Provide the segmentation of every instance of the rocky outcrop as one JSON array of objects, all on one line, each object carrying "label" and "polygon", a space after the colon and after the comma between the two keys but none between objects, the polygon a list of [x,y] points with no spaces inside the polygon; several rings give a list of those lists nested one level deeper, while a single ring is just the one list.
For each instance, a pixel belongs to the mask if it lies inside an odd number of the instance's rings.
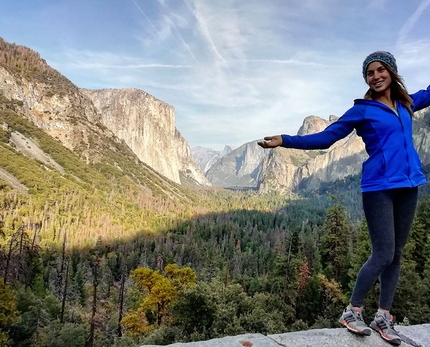
[{"label": "rocky outcrop", "polygon": [[[266,161],[262,166],[262,170],[259,179],[259,192],[264,193],[271,191],[277,191],[283,194],[287,194],[299,189],[316,189],[321,181],[333,181],[350,175],[359,174],[362,162],[367,155],[365,152],[364,145],[360,138],[354,132],[352,134],[337,142],[326,150],[318,150],[306,151],[294,149],[289,149],[279,148],[272,150]],[[314,116],[306,117],[297,135],[305,135],[319,132],[323,130],[331,123],[338,119],[332,115],[328,121]]]},{"label": "rocky outcrop", "polygon": [[[226,187],[237,186],[252,188],[258,187],[259,192],[264,193],[271,191],[278,191],[284,195],[300,188],[312,189],[318,187],[320,181],[330,181],[359,173],[361,166],[357,165],[367,156],[362,141],[354,134],[353,134],[336,143],[330,149],[322,151],[315,150],[307,151],[292,149],[278,148],[273,150],[261,149],[256,142],[249,142],[232,151],[212,164],[205,174],[209,181],[214,185]],[[314,116],[309,116],[304,121],[297,134],[304,135],[321,131],[332,122],[336,121],[338,117],[332,116],[327,120]]]},{"label": "rocky outcrop", "polygon": [[[206,176],[211,183],[218,186],[229,187],[233,185],[251,188],[257,188],[260,193],[266,193],[272,191],[276,191],[282,194],[287,194],[304,189],[311,190],[318,189],[322,182],[331,182],[342,179],[348,176],[361,174],[362,164],[368,157],[362,140],[354,132],[332,145],[328,150],[303,150],[280,148],[269,150],[264,150],[258,147],[256,142],[250,142],[232,151],[227,155],[213,163],[205,173]],[[417,112],[414,116],[414,138],[415,144],[424,165],[428,165],[430,161],[430,108]],[[330,124],[339,118],[331,115],[328,120],[313,116],[308,116],[304,121],[297,134],[302,135],[316,133],[323,130]]]},{"label": "rocky outcrop", "polygon": [[11,187],[19,192],[24,195],[28,195],[28,189],[25,185],[21,184],[19,180],[14,176],[5,170],[1,168],[0,169],[0,179],[3,180],[11,185]]},{"label": "rocky outcrop", "polygon": [[0,65],[0,96],[8,100],[14,100],[13,111],[26,118],[64,146],[77,154],[88,163],[100,162],[110,151],[117,151],[117,143],[124,141],[139,159],[164,176],[177,183],[188,183],[206,186],[210,185],[193,160],[188,143],[175,128],[175,120],[173,107],[142,91],[133,89],[102,91],[82,91],[66,78],[53,69],[46,66],[42,77],[38,76],[31,78],[25,75],[20,75]]},{"label": "rocky outcrop", "polygon": [[413,134],[415,146],[417,150],[424,165],[430,164],[430,108],[428,108],[423,110],[419,111],[414,114],[414,130]]},{"label": "rocky outcrop", "polygon": [[[330,182],[361,173],[362,164],[368,157],[362,140],[353,132],[345,138],[337,142],[328,149],[321,151],[307,151],[279,148],[273,150],[264,160],[258,180],[259,184],[258,191],[264,193],[271,191],[277,191],[284,194],[290,193],[300,189],[317,189],[321,182]],[[424,165],[428,165],[430,161],[430,108],[416,113],[414,117],[414,142]],[[311,116],[305,119],[297,135],[304,135],[321,131],[332,122],[338,119],[332,115],[328,122],[317,117]]]},{"label": "rocky outcrop", "polygon": [[[80,156],[88,162],[98,161],[100,157],[100,144],[107,142],[100,139],[110,136],[99,125],[99,116],[94,106],[79,90],[76,86],[53,69],[51,78],[47,77],[43,80],[36,80],[16,75],[0,66],[0,90],[3,97],[10,100],[14,100],[20,102],[20,108],[15,110],[54,138],[60,141],[62,145],[73,151],[78,152]],[[98,145],[90,147],[90,142]]]},{"label": "rocky outcrop", "polygon": [[10,136],[10,143],[14,145],[14,146],[18,151],[31,158],[33,158],[43,163],[47,167],[51,167],[53,168],[62,174],[66,173],[63,167],[60,165],[48,155],[39,147],[38,143],[22,134],[18,132],[12,132]]},{"label": "rocky outcrop", "polygon": [[231,152],[232,152],[232,148],[230,146],[226,145],[222,151],[217,151],[210,148],[206,148],[199,146],[192,148],[192,155],[194,160],[197,164],[204,175],[210,168],[213,164],[226,155]]},{"label": "rocky outcrop", "polygon": [[[265,336],[260,334],[245,334],[236,336],[220,338],[204,341],[185,343],[177,343],[166,346],[170,347],[331,347],[335,346],[360,347],[386,347],[390,345],[380,337],[375,331],[369,336],[359,336],[349,332],[345,329],[339,328],[337,329],[318,329],[280,334],[269,335]],[[396,329],[399,333],[403,341],[401,346],[406,347],[430,347],[430,324],[406,326],[396,326]],[[155,347],[158,345],[143,345],[142,347]]]},{"label": "rocky outcrop", "polygon": [[225,155],[215,162],[207,171],[205,175],[207,178],[213,185],[225,187],[237,186],[248,187],[255,187],[260,170],[263,158],[269,153],[258,146],[256,142],[250,142],[245,144]]},{"label": "rocky outcrop", "polygon": [[157,99],[149,94],[137,89],[116,89],[94,90],[81,89],[81,92],[89,98],[97,109],[99,117],[101,123],[129,146],[138,158],[158,172],[175,182],[180,183],[185,181],[192,181],[200,185],[206,186],[211,185],[201,172],[192,157],[191,150],[187,142],[176,128],[174,108],[170,105]]}]

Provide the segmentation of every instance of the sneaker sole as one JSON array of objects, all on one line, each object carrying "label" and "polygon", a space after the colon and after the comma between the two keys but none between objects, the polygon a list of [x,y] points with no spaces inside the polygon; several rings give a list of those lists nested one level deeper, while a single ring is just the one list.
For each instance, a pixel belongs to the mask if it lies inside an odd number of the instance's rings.
[{"label": "sneaker sole", "polygon": [[351,326],[344,320],[343,321],[339,321],[339,324],[346,328],[347,328],[347,330],[353,333],[360,335],[366,336],[370,336],[371,334],[371,330],[372,329],[368,328],[364,330],[359,330]]},{"label": "sneaker sole", "polygon": [[396,339],[391,339],[379,328],[375,328],[371,326],[372,329],[379,333],[382,339],[383,339],[391,344],[398,346],[401,344],[401,340],[400,338]]}]

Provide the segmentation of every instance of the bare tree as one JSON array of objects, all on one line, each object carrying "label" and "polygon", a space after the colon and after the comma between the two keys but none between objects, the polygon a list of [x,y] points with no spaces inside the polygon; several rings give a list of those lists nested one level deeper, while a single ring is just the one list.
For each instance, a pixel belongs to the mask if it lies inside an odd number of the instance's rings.
[{"label": "bare tree", "polygon": [[99,274],[98,273],[98,269],[100,266],[101,259],[98,254],[94,257],[93,268],[93,293],[92,308],[91,319],[90,328],[90,332],[89,336],[87,340],[86,347],[92,347],[94,343],[95,331],[95,318],[97,310],[97,290],[99,282],[98,279]]},{"label": "bare tree", "polygon": [[118,337],[122,337],[122,325],[121,325],[123,314],[124,298],[125,278],[125,273],[124,269],[121,274],[120,288],[119,291],[119,311],[118,324],[117,329]]},{"label": "bare tree", "polygon": [[69,265],[70,261],[68,260],[66,260],[66,268],[65,281],[64,288],[62,294],[62,302],[60,318],[60,322],[63,323],[64,323],[64,316],[65,306],[67,295],[68,279],[69,269]]}]

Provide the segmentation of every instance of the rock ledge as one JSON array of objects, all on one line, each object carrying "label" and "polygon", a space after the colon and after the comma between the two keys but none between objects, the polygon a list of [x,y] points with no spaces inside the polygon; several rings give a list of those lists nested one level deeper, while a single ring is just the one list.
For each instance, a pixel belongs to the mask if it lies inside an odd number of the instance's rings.
[{"label": "rock ledge", "polygon": [[[318,329],[265,336],[260,334],[247,334],[230,337],[219,338],[206,341],[183,343],[178,343],[167,345],[171,347],[334,347],[385,347],[392,346],[380,338],[379,334],[372,332],[371,336],[358,336],[349,332],[346,329],[341,328],[337,329]],[[422,324],[424,325],[404,326],[397,326],[396,328],[403,340],[401,346],[406,347],[430,347],[430,324]],[[156,345],[144,345],[140,347],[156,347]]]}]

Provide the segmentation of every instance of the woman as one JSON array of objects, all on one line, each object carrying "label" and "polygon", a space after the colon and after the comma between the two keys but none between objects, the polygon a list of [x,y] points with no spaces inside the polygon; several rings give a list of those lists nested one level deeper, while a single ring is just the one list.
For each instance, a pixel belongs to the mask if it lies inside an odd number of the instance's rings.
[{"label": "woman", "polygon": [[[390,312],[400,273],[400,264],[401,256],[411,228],[417,203],[417,187],[426,183],[419,158],[413,144],[412,133],[412,113],[430,105],[430,86],[425,90],[409,95],[402,79],[398,74],[396,61],[393,55],[384,51],[378,51],[367,56],[363,63],[362,70],[363,76],[369,88],[364,98],[355,100],[354,105],[343,116],[319,133],[303,136],[276,135],[266,137],[257,144],[264,148],[272,148],[280,146],[288,148],[309,149],[324,149],[351,133],[354,129],[363,140],[369,157],[363,164],[361,184],[363,206],[372,247],[372,254],[359,271],[349,304],[338,321],[350,331],[362,335],[371,335],[371,328],[378,332],[382,338],[394,345],[400,345],[401,340],[393,327],[393,318]],[[380,291],[379,308],[369,328],[362,319],[362,312],[364,299],[378,278],[380,279]]]}]

